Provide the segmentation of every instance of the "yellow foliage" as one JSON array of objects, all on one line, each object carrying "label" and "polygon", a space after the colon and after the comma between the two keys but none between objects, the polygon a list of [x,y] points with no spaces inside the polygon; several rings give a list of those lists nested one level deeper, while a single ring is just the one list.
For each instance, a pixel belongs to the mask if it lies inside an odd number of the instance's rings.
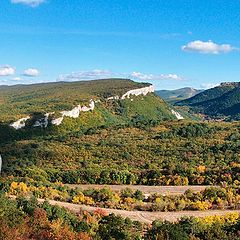
[{"label": "yellow foliage", "polygon": [[211,204],[209,202],[205,201],[197,201],[195,202],[194,202],[191,204],[191,208],[194,210],[207,210],[211,208]]},{"label": "yellow foliage", "polygon": [[207,225],[212,225],[212,224],[217,222],[218,223],[222,224],[227,223],[236,224],[238,220],[239,216],[240,215],[236,212],[234,213],[229,213],[224,216],[209,216],[202,218],[197,218],[197,221],[202,224]]},{"label": "yellow foliage", "polygon": [[12,195],[14,195],[25,194],[29,192],[29,188],[28,187],[25,183],[21,182],[20,183],[14,182],[12,182],[10,186],[9,194]]},{"label": "yellow foliage", "polygon": [[112,199],[113,202],[118,203],[121,201],[121,197],[117,194],[114,194],[113,198]]},{"label": "yellow foliage", "polygon": [[89,205],[93,205],[94,203],[94,199],[91,197],[84,197],[84,204]]},{"label": "yellow foliage", "polygon": [[187,177],[184,177],[182,180],[182,185],[188,185],[189,183],[189,181]]},{"label": "yellow foliage", "polygon": [[206,170],[206,166],[202,165],[201,165],[197,167],[197,171],[200,173],[204,173]]},{"label": "yellow foliage", "polygon": [[94,203],[94,199],[92,197],[84,196],[84,194],[80,192],[80,193],[72,198],[72,203],[80,204],[93,205]]},{"label": "yellow foliage", "polygon": [[130,204],[134,203],[134,200],[130,197],[128,197],[124,199],[124,201],[126,204]]},{"label": "yellow foliage", "polygon": [[13,189],[17,189],[18,185],[18,183],[16,182],[12,182],[10,188]]}]

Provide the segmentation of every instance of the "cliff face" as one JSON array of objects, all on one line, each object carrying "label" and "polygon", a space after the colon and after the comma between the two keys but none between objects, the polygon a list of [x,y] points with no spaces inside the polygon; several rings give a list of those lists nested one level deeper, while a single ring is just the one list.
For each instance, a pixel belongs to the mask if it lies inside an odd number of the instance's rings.
[{"label": "cliff face", "polygon": [[[64,118],[64,117],[77,118],[79,117],[81,112],[86,112],[93,111],[95,108],[95,103],[96,102],[91,99],[89,105],[90,106],[83,106],[79,105],[68,111],[60,111],[61,117],[55,118],[51,120],[51,124],[58,126],[63,122]],[[142,95],[146,96],[148,93],[152,93],[154,92],[154,88],[151,84],[150,86],[142,88],[136,89],[131,90],[122,95],[121,99],[117,96],[113,97],[110,97],[106,100],[114,100],[119,99],[123,100],[127,98],[130,98],[130,96],[137,96]],[[49,124],[49,118],[50,116],[55,114],[55,112],[50,112],[52,113],[46,113],[43,118],[39,119],[34,123],[33,127],[42,127],[46,128]],[[17,130],[22,128],[26,126],[26,121],[30,119],[30,116],[28,116],[20,119],[9,125],[12,127],[16,129]]]},{"label": "cliff face", "polygon": [[152,85],[149,86],[144,88],[142,88],[131,90],[125,93],[121,98],[122,99],[130,98],[131,95],[137,96],[141,95],[145,95],[144,96],[148,94],[149,93],[153,93],[154,91],[154,86]]},{"label": "cliff face", "polygon": [[90,102],[89,107],[85,106],[82,107],[79,105],[71,110],[69,111],[63,111],[61,112],[62,116],[60,118],[54,119],[50,122],[54,125],[58,125],[57,126],[61,124],[65,116],[67,117],[74,118],[78,118],[80,114],[81,110],[83,112],[93,111],[95,107],[95,103],[91,98]]},{"label": "cliff face", "polygon": [[12,124],[9,125],[17,130],[22,128],[25,127],[26,123],[27,120],[30,119],[30,116],[29,116],[22,118],[18,120],[17,121],[12,123]]},{"label": "cliff face", "polygon": [[[74,130],[79,129],[81,124],[89,125],[90,121],[94,124],[98,125],[107,122],[111,124],[118,123],[130,123],[132,119],[140,116],[148,120],[175,119],[182,119],[182,116],[165,103],[162,99],[154,94],[154,88],[152,85],[135,83],[129,80],[100,80],[90,82],[72,83],[65,86],[65,84],[54,85],[56,89],[47,88],[41,85],[31,87],[30,91],[27,89],[21,97],[16,99],[16,105],[23,100],[26,101],[16,109],[20,109],[21,111],[20,118],[9,125],[16,130],[26,127],[25,126],[37,128],[46,128],[50,125],[60,126],[64,129],[65,123]],[[55,91],[56,99],[50,94],[50,90]],[[129,90],[130,86],[137,87]],[[12,119],[16,118],[14,113]],[[88,104],[85,103],[90,99]],[[84,93],[83,89],[87,90]],[[91,111],[91,114],[86,113]],[[46,104],[48,100],[49,104]]]}]

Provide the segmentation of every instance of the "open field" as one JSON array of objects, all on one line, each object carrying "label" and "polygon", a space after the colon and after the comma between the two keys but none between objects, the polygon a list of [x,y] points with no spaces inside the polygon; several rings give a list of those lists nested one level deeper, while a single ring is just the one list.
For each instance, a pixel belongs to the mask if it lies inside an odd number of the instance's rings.
[{"label": "open field", "polygon": [[[84,205],[74,204],[63,202],[56,201],[52,200],[48,200],[51,205],[56,205],[67,208],[68,209],[76,213],[82,210],[92,212],[98,209],[100,209],[104,210],[107,214],[113,213],[117,215],[121,215],[123,217],[129,217],[131,220],[138,221],[145,223],[152,223],[152,221],[159,219],[165,220],[167,221],[174,222],[181,218],[185,216],[201,217],[214,216],[223,216],[231,213],[238,212],[240,215],[240,210],[236,211],[237,210],[219,210],[197,211],[190,211],[168,212],[157,212],[135,211],[131,211],[112,209],[93,207]],[[43,202],[45,200],[43,199],[39,199],[39,202]]]},{"label": "open field", "polygon": [[199,192],[210,186],[209,185],[203,186],[192,185],[190,186],[156,186],[136,185],[108,185],[88,184],[66,184],[67,186],[71,188],[75,188],[77,187],[83,190],[92,189],[101,189],[105,187],[109,188],[114,191],[120,191],[124,189],[129,188],[133,190],[134,191],[139,190],[143,192],[146,195],[157,193],[163,195],[180,195],[185,193],[185,191],[189,189],[194,192]]}]

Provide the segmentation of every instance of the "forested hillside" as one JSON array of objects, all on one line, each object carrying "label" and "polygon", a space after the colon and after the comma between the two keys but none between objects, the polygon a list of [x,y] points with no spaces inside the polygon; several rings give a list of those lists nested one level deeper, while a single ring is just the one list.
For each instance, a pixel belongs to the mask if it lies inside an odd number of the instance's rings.
[{"label": "forested hillside", "polygon": [[14,141],[2,142],[0,146],[3,159],[3,175],[26,176],[43,181],[61,181],[65,183],[88,183],[111,184],[137,184],[158,185],[219,184],[224,181],[231,184],[240,182],[239,169],[239,149],[240,127],[238,123],[214,123],[210,124],[186,122],[152,122],[137,119],[130,125],[121,125],[109,127],[102,126],[85,128],[81,131],[66,132],[60,127],[59,131],[49,132],[43,130],[35,134],[23,135]]},{"label": "forested hillside", "polygon": [[200,113],[208,115],[212,117],[224,117],[229,116],[234,119],[238,118],[240,113],[240,83],[222,83],[221,85],[211,89],[205,91],[191,98],[176,103],[176,105],[186,106],[190,106],[193,111],[197,113]]},{"label": "forested hillside", "polygon": [[133,81],[125,79],[106,79],[104,80],[73,82],[58,82],[28,85],[18,85],[0,88],[0,121],[11,121],[16,120],[26,115],[39,113],[43,114],[47,112],[59,111],[71,109],[79,104],[83,104],[88,103],[90,99],[99,100],[107,99],[109,97],[117,95],[121,96],[128,91],[134,89],[149,86],[147,83],[137,83]]}]

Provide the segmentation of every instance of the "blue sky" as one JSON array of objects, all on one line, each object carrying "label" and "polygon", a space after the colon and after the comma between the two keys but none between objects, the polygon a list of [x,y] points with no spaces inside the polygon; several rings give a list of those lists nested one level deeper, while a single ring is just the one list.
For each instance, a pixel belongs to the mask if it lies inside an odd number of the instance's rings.
[{"label": "blue sky", "polygon": [[0,84],[32,83],[63,80],[71,81],[85,79],[112,77],[127,77],[140,81],[147,81],[153,83],[157,89],[172,89],[187,86],[198,88],[205,88],[226,81],[239,81],[240,43],[240,1],[236,0],[131,0],[13,0],[1,0],[0,7]]}]

